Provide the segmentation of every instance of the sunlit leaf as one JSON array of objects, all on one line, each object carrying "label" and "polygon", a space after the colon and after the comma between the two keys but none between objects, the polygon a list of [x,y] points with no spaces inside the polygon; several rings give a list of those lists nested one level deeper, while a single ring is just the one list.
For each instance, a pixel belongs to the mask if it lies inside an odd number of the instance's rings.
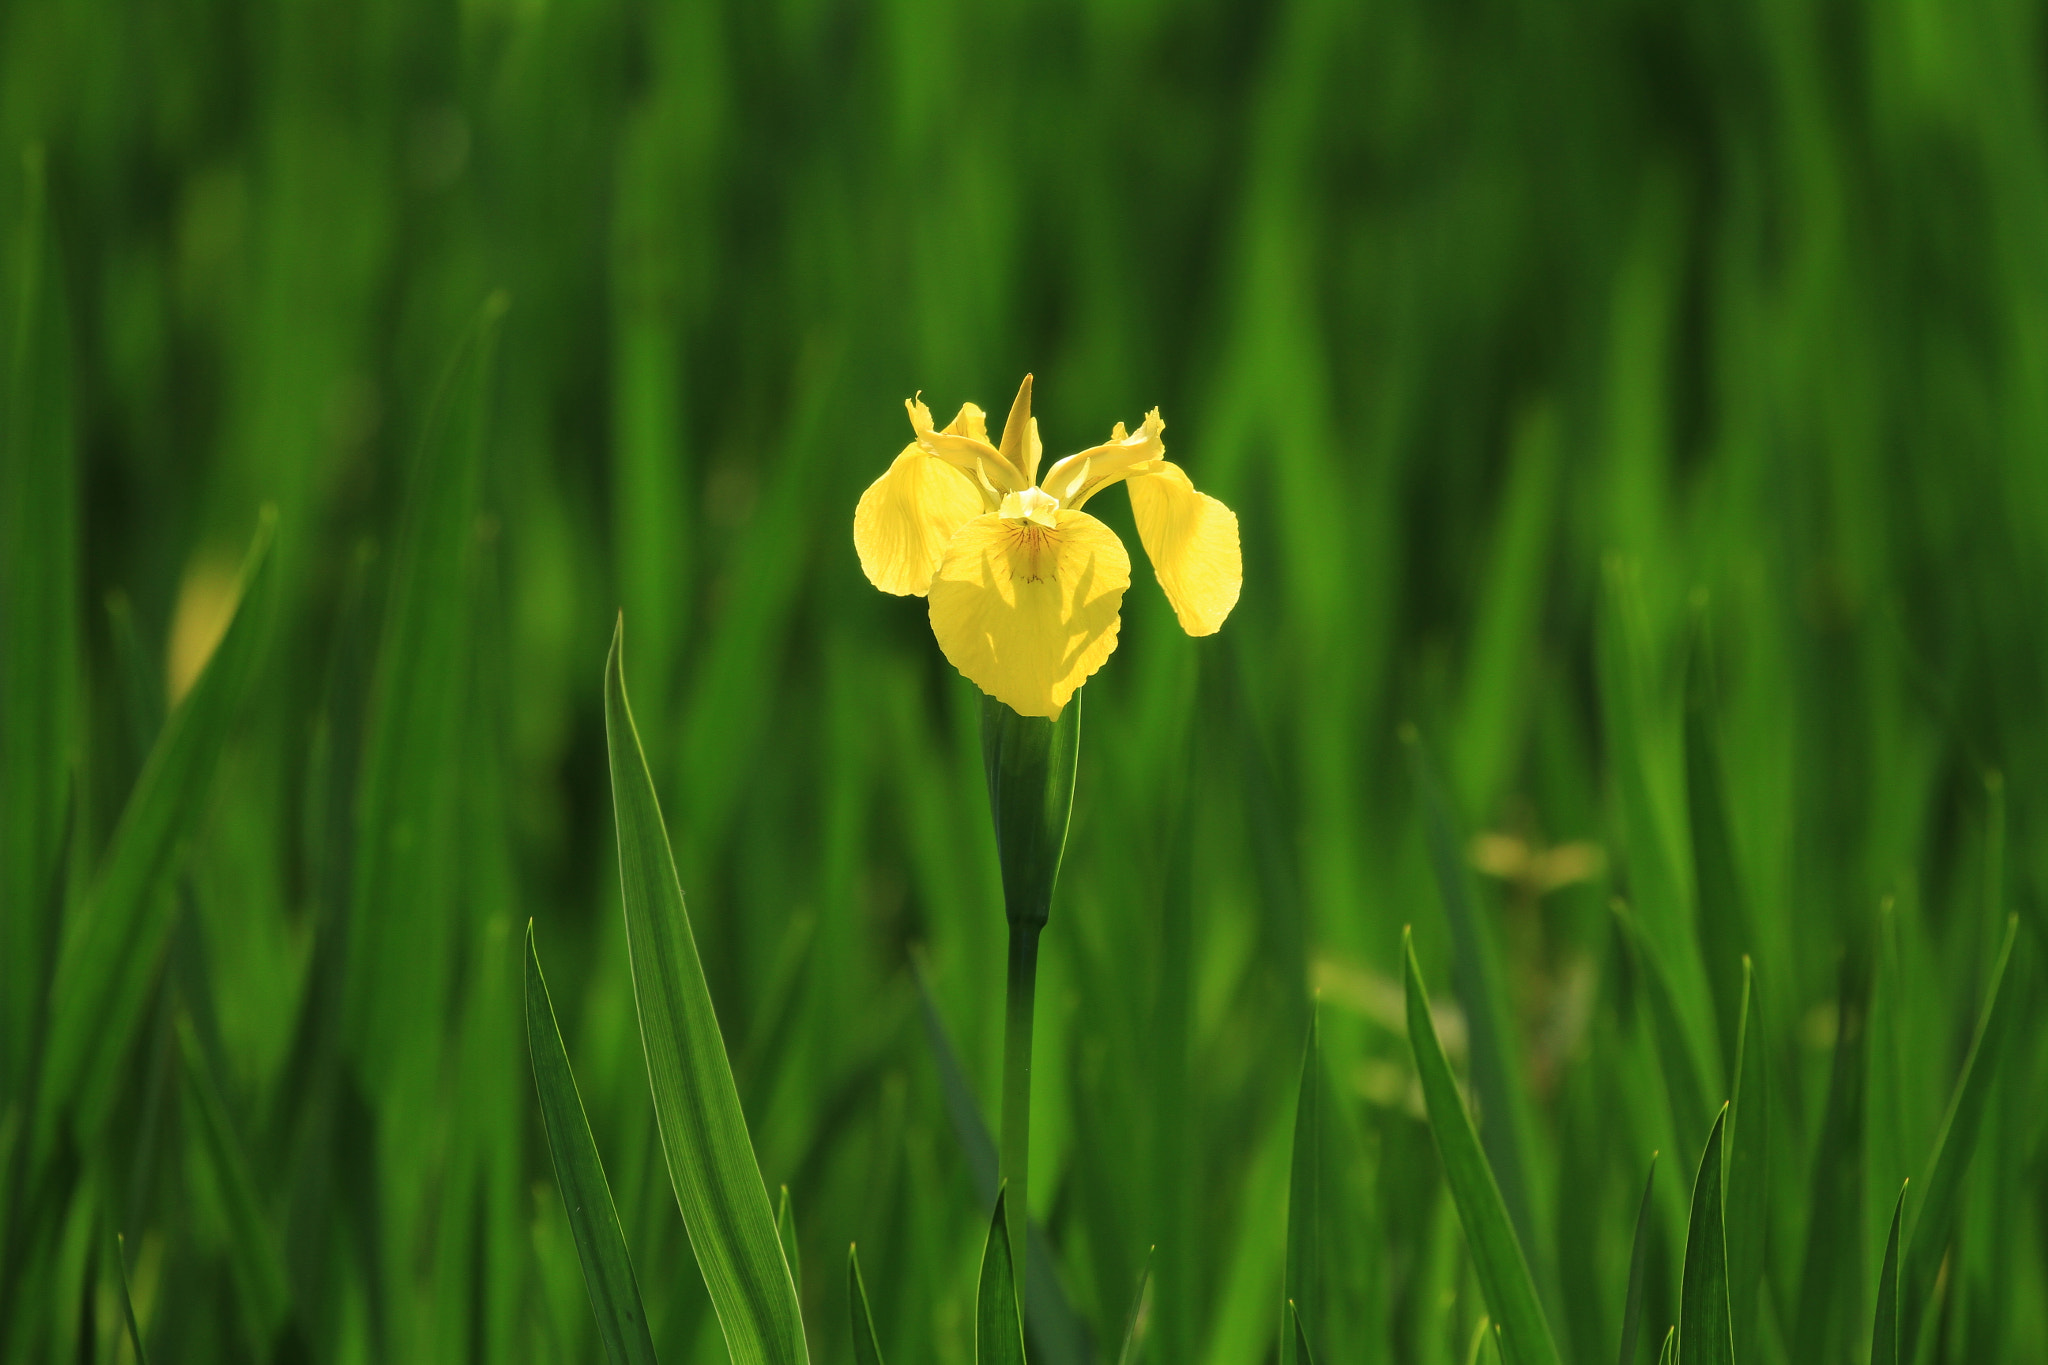
[{"label": "sunlit leaf", "polygon": [[1514,1365],[1558,1365],[1559,1355],[1520,1245],[1442,1049],[1414,953],[1411,934],[1404,932],[1407,1026],[1433,1134],[1456,1205],[1478,1279],[1489,1310],[1503,1328]]},{"label": "sunlit leaf", "polygon": [[612,1365],[654,1365],[656,1359],[639,1288],[602,1164],[575,1081],[539,961],[532,924],[528,924],[525,959],[525,1011],[529,1052],[556,1177],[582,1267],[601,1341]]},{"label": "sunlit leaf", "polygon": [[1910,1221],[1901,1284],[1903,1341],[1916,1352],[1923,1323],[1933,1305],[1938,1267],[1947,1252],[1949,1236],[1957,1212],[1963,1180],[1973,1156],[2012,1018],[2011,992],[2002,989],[2015,948],[2019,917],[2009,916],[2004,937],[1996,957],[1973,1039],[1956,1084],[1928,1165],[1918,1211]]},{"label": "sunlit leaf", "polygon": [[1010,1248],[1011,1242],[1005,1211],[1006,1190],[998,1193],[981,1263],[976,1302],[975,1365],[1025,1365],[1021,1318],[1018,1312]]},{"label": "sunlit leaf", "polygon": [[791,1365],[809,1360],[794,1283],[786,1265],[693,935],[658,802],[626,696],[620,661],[623,622],[614,636],[606,671],[605,711],[627,939],[644,1051],[660,1136],[677,1202],[735,1365]]},{"label": "sunlit leaf", "polygon": [[1878,1283],[1871,1350],[1871,1365],[1901,1365],[1901,1330],[1899,1308],[1900,1235],[1907,1186],[1902,1185],[1890,1224]]},{"label": "sunlit leaf", "polygon": [[1697,1172],[1692,1199],[1682,1275],[1678,1351],[1687,1365],[1733,1365],[1733,1347],[1729,1303],[1725,1224],[1722,1139],[1728,1110],[1724,1105],[1712,1128]]},{"label": "sunlit leaf", "polygon": [[119,1066],[147,998],[146,980],[159,961],[172,926],[174,876],[207,804],[207,797],[262,642],[270,605],[276,513],[265,508],[241,571],[238,606],[230,626],[183,702],[167,721],[130,795],[108,846],[102,868],[65,937],[52,994],[52,1021],[43,1079],[38,1152],[47,1155],[59,1115],[71,1109],[76,1129],[96,1133],[112,1101]]},{"label": "sunlit leaf", "polygon": [[1645,1284],[1645,1270],[1650,1238],[1650,1217],[1654,1192],[1657,1153],[1653,1151],[1634,1230],[1618,1360],[1620,1365],[1634,1365],[1640,1328]]},{"label": "sunlit leaf", "polygon": [[857,1247],[849,1245],[849,1292],[853,1349],[856,1365],[882,1365],[882,1358],[873,1324],[864,1282],[859,1266]]}]

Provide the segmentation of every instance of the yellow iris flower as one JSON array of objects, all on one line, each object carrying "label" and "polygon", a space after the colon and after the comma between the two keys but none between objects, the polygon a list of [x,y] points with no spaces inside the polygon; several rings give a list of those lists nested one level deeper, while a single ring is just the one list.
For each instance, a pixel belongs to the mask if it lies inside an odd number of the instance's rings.
[{"label": "yellow iris flower", "polygon": [[976,685],[1024,715],[1056,718],[1077,689],[1105,662],[1117,643],[1121,600],[1130,583],[1130,558],[1112,529],[1080,508],[1094,495],[1118,481],[1127,484],[1140,537],[1163,590],[1188,635],[1215,634],[1239,598],[1243,572],[1236,515],[1218,500],[1196,490],[1183,470],[1164,459],[1163,420],[1155,407],[1134,435],[1117,423],[1108,442],[1059,460],[1038,479],[1042,445],[1030,411],[1032,380],[1025,376],[997,447],[989,442],[984,412],[970,402],[940,431],[921,400],[906,401],[915,438],[862,496],[855,514],[854,539],[864,572],[879,589],[892,594],[927,596],[933,632],[948,660]]}]

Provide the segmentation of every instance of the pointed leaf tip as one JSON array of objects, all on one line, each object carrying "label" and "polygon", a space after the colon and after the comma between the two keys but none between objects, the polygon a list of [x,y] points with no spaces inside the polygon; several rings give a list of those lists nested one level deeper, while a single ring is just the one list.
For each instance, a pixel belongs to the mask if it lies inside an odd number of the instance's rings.
[{"label": "pointed leaf tip", "polygon": [[766,1186],[760,1173],[694,937],[655,789],[636,730],[619,660],[620,635],[616,630],[605,679],[605,719],[629,957],[643,1045],[662,1148],[685,1225],[735,1365],[802,1365],[808,1358],[794,1279],[784,1257]]},{"label": "pointed leaf tip", "polygon": [[976,1365],[1025,1365],[1021,1320],[1017,1304],[1006,1209],[1007,1188],[998,1190],[982,1261],[976,1304]]},{"label": "pointed leaf tip", "polygon": [[855,1365],[883,1365],[864,1282],[860,1269],[857,1252],[857,1244],[850,1243],[848,1263],[850,1309]]},{"label": "pointed leaf tip", "polygon": [[1513,1342],[1518,1365],[1559,1365],[1560,1359],[1524,1254],[1438,1038],[1409,932],[1404,929],[1404,963],[1407,1029],[1426,1103],[1429,1121],[1488,1309]]}]

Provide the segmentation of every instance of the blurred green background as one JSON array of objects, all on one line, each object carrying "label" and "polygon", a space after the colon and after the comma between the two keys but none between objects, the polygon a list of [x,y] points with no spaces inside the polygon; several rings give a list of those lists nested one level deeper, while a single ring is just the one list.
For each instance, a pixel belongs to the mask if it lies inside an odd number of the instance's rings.
[{"label": "blurred green background", "polygon": [[[1004,931],[976,739],[978,696],[939,656],[918,601],[877,594],[852,554],[852,506],[909,436],[902,399],[1003,410],[1028,369],[1050,456],[1162,407],[1172,456],[1243,519],[1244,597],[1219,637],[1190,641],[1140,571],[1116,654],[1087,690],[1079,796],[1040,989],[1033,1196],[1073,1304],[1108,1360],[1153,1245],[1152,1360],[1258,1362],[1275,1351],[1296,1075],[1313,994],[1351,1154],[1330,1205],[1353,1240],[1327,1308],[1338,1360],[1463,1361],[1482,1311],[1415,1094],[1399,1005],[1401,926],[1448,1000],[1452,949],[1397,728],[1415,722],[1447,775],[1505,986],[1526,1113],[1526,1236],[1560,1341],[1575,1360],[1612,1358],[1644,1163],[1661,1147],[1651,1320],[1669,1322],[1698,1131],[1677,1131],[1612,899],[1625,898],[1667,956],[1712,1104],[1726,1095],[1744,951],[1755,955],[1777,1089],[1761,1360],[1856,1359],[1897,1182],[1925,1165],[2011,909],[2026,959],[2048,886],[2048,74],[2043,10],[2005,0],[1251,3],[608,0],[7,0],[0,8],[0,217],[9,245],[0,705],[8,708],[0,1148],[15,1173],[0,1214],[0,1357],[125,1360],[111,1232],[124,1232],[144,1334],[161,1359],[590,1361],[599,1349],[538,1123],[518,1001],[520,935],[530,917],[665,1359],[724,1359],[655,1141],[620,919],[599,683],[620,607],[628,677],[766,1181],[792,1190],[814,1360],[850,1360],[841,1255],[856,1238],[889,1358],[967,1361],[985,1209],[945,1110],[910,966],[920,960],[970,1081],[995,1119]],[[182,793],[190,833],[153,866],[116,989],[81,1015],[50,985],[171,698],[203,657],[264,504],[277,508],[270,605],[217,769]],[[1944,1281],[1947,1360],[2048,1355],[2048,1215],[2038,985],[2028,973]],[[1736,885],[1701,886],[1683,716],[1689,675],[1719,751]],[[40,1049],[65,1030],[100,1055],[102,1101],[57,1119],[46,1165],[32,1156]],[[436,436],[430,400],[487,297],[510,297],[482,388]],[[1097,509],[1135,545],[1123,497]]]}]

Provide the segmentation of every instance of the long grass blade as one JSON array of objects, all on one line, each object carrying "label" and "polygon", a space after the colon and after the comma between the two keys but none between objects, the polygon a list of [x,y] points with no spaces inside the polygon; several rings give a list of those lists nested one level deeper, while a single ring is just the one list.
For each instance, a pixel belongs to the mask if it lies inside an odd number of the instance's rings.
[{"label": "long grass blade", "polygon": [[1280,1342],[1281,1365],[1302,1365],[1308,1357],[1297,1345],[1308,1336],[1302,1318],[1312,1317],[1321,1306],[1322,1269],[1321,1220],[1324,1202],[1322,1185],[1323,1087],[1317,1018],[1312,1011],[1299,1077],[1290,1172],[1286,1254],[1283,1289],[1286,1303]]},{"label": "long grass blade", "polygon": [[148,995],[145,982],[161,956],[173,923],[171,883],[191,834],[206,809],[208,792],[259,651],[270,609],[275,511],[266,507],[241,570],[238,605],[228,629],[183,702],[164,726],[115,828],[99,875],[65,938],[54,981],[52,1019],[39,1108],[37,1166],[47,1154],[60,1116],[69,1110],[80,1135],[96,1133],[104,1121],[124,1054]]},{"label": "long grass blade", "polygon": [[48,210],[44,153],[38,145],[23,156],[23,195],[17,258],[11,262],[13,315],[6,319],[4,389],[0,389],[0,1110],[26,1104],[37,1014],[45,997],[46,971],[61,919],[42,913],[51,885],[62,886],[62,845],[80,752],[78,474],[73,424],[68,325]]},{"label": "long grass blade", "polygon": [[1902,1184],[1890,1225],[1877,1290],[1871,1350],[1871,1365],[1901,1365],[1901,1328],[1899,1310],[1899,1282],[1901,1230],[1907,1185]]},{"label": "long grass blade", "polygon": [[415,450],[392,556],[356,778],[343,1026],[355,1065],[378,1100],[416,1102],[436,1084],[438,1031],[455,975],[462,875],[457,857],[474,647],[476,532],[493,400],[496,350],[508,299],[499,291],[482,303],[436,386]]},{"label": "long grass blade", "polygon": [[1946,1252],[1962,1189],[2003,1052],[2013,1010],[2010,1001],[2018,992],[2004,988],[2015,949],[2019,917],[2009,916],[2005,935],[1995,961],[1977,1026],[1926,1170],[1924,1191],[1908,1231],[1902,1288],[1904,1340],[1916,1350],[1935,1293],[1937,1270]]},{"label": "long grass blade", "polygon": [[1852,957],[1844,960],[1839,975],[1837,1033],[1827,1101],[1813,1153],[1806,1244],[1797,1300],[1798,1310],[1789,1323],[1794,1360],[1826,1360],[1841,1357],[1851,1333],[1861,1334],[1863,1179],[1868,1114],[1867,1091],[1872,975],[1868,963]]},{"label": "long grass blade", "polygon": [[849,1244],[849,1295],[854,1359],[857,1365],[884,1365],[873,1323],[867,1295],[859,1264],[856,1245]]},{"label": "long grass blade", "polygon": [[189,1101],[198,1114],[201,1144],[222,1194],[230,1232],[229,1260],[251,1330],[253,1348],[268,1351],[290,1307],[288,1279],[275,1236],[262,1211],[257,1182],[244,1145],[232,1121],[207,1058],[188,1017],[179,1016],[177,1028]]},{"label": "long grass blade", "polygon": [[1496,1360],[1500,1360],[1501,1342],[1497,1325],[1488,1317],[1483,1315],[1475,1325],[1465,1355],[1466,1365],[1481,1365],[1490,1355]]},{"label": "long grass blade", "polygon": [[1455,988],[1467,1017],[1471,1079],[1478,1109],[1488,1118],[1480,1139],[1516,1231],[1538,1277],[1543,1280],[1541,1237],[1535,1223],[1525,1157],[1523,1090],[1517,1072],[1508,1001],[1493,942],[1477,910],[1463,854],[1464,844],[1448,791],[1416,726],[1402,728],[1401,736],[1421,800],[1427,846],[1452,938]]},{"label": "long grass blade", "polygon": [[1679,1359],[1678,1350],[1678,1329],[1674,1326],[1667,1329],[1667,1333],[1659,1354],[1659,1365],[1676,1365]]},{"label": "long grass blade", "polygon": [[600,1339],[612,1365],[655,1365],[656,1357],[637,1281],[611,1192],[568,1058],[537,953],[531,921],[526,936],[524,999],[529,1051],[555,1173],[581,1264]]},{"label": "long grass blade", "polygon": [[129,1338],[135,1357],[136,1365],[149,1365],[149,1359],[133,1302],[133,1294],[127,1262],[125,1235],[116,1233],[116,1257],[118,1265],[122,1307]]},{"label": "long grass blade", "polygon": [[985,1244],[977,1293],[975,1349],[976,1365],[1025,1365],[1021,1320],[1017,1306],[1005,1204],[1007,1190],[998,1192],[988,1238]]},{"label": "long grass blade", "polygon": [[1745,962],[1755,947],[1748,906],[1736,866],[1733,835],[1729,825],[1719,742],[1716,733],[1716,702],[1709,634],[1704,610],[1696,608],[1686,661],[1684,743],[1687,802],[1693,858],[1696,936],[1713,999],[1724,1057],[1733,1053],[1745,1017],[1743,999],[1750,986]]},{"label": "long grass blade", "polygon": [[788,1185],[781,1185],[776,1211],[776,1232],[794,1287],[800,1303],[802,1292],[802,1282],[796,1230],[792,1203]]},{"label": "long grass blade", "polygon": [[1503,1327],[1518,1365],[1558,1365],[1559,1355],[1516,1233],[1460,1096],[1432,1019],[1410,933],[1404,930],[1405,988],[1407,1028],[1434,1136],[1489,1311]]},{"label": "long grass blade", "polygon": [[1292,1326],[1291,1339],[1298,1365],[1314,1365],[1314,1359],[1298,1307],[1293,1301],[1288,1301],[1288,1316]]},{"label": "long grass blade", "polygon": [[1733,1099],[1728,1117],[1726,1219],[1730,1311],[1736,1360],[1753,1360],[1757,1337],[1757,1304],[1763,1278],[1768,1205],[1769,1066],[1761,1016],[1761,1001],[1750,958],[1743,957],[1741,1024],[1737,1039]]},{"label": "long grass blade", "polygon": [[1152,1260],[1157,1248],[1149,1249],[1127,1314],[1122,1346],[1118,1356],[1117,1365],[1136,1365],[1141,1359],[1149,1336],[1151,1308]]},{"label": "long grass blade", "polygon": [[1679,1351],[1687,1365],[1732,1365],[1734,1357],[1730,1316],[1724,1210],[1723,1137],[1728,1108],[1724,1105],[1712,1128],[1698,1170],[1693,1192],[1681,1285]]},{"label": "long grass blade", "polygon": [[[922,970],[913,959],[912,974],[918,988],[922,1016],[949,1119],[980,1200],[993,1201],[999,1184],[997,1147],[943,1024]],[[1025,1325],[1027,1340],[1042,1365],[1081,1365],[1092,1358],[1093,1350],[1086,1324],[1074,1309],[1056,1270],[1050,1245],[1035,1219],[1027,1225]]]},{"label": "long grass blade", "polygon": [[735,1365],[791,1365],[808,1359],[794,1282],[784,1259],[764,1181],[759,1170],[692,931],[656,794],[627,699],[621,666],[622,621],[614,635],[606,670],[605,710],[627,938],[643,1046],[662,1146],[687,1231]]},{"label": "long grass blade", "polygon": [[1653,1151],[1634,1229],[1618,1361],[1620,1365],[1634,1365],[1640,1329],[1645,1284],[1651,1212],[1655,1187],[1657,1153]]},{"label": "long grass blade", "polygon": [[1649,1007],[1651,1034],[1662,1068],[1675,1133],[1683,1137],[1706,1128],[1711,1111],[1707,1085],[1688,1040],[1686,1030],[1658,951],[1633,913],[1618,901],[1612,906],[1638,969],[1638,978]]}]

